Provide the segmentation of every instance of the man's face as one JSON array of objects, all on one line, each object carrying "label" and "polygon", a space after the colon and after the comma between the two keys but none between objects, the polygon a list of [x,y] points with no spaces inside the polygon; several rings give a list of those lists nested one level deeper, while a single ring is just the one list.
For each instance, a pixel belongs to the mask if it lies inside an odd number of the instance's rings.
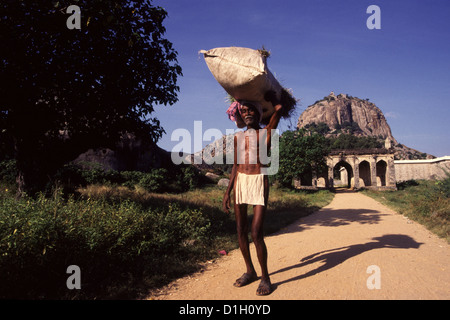
[{"label": "man's face", "polygon": [[249,104],[250,105],[243,105],[240,111],[241,116],[246,126],[255,126],[259,125],[259,113],[255,107]]}]

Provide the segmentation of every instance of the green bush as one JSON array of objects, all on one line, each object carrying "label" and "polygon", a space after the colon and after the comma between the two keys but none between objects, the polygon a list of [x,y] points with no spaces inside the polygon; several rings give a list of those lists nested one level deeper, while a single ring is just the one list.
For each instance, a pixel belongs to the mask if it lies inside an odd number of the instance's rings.
[{"label": "green bush", "polygon": [[153,169],[151,172],[143,174],[141,178],[138,183],[141,187],[150,192],[162,192],[167,190],[168,171],[165,169]]},{"label": "green bush", "polygon": [[16,180],[17,173],[16,162],[15,160],[4,160],[0,162],[0,181],[2,181],[5,183],[10,185],[15,184]]},{"label": "green bush", "polygon": [[118,183],[122,183],[123,179],[123,178],[119,172],[114,170],[105,170],[101,168],[96,169],[84,170],[81,171],[81,175],[84,180],[87,184],[100,184],[113,183],[111,184]]},{"label": "green bush", "polygon": [[410,180],[404,181],[397,183],[397,186],[398,190],[405,190],[407,188],[414,186],[418,186],[419,184],[416,180],[412,179]]},{"label": "green bush", "polygon": [[[0,298],[86,298],[115,296],[114,290],[108,289],[147,276],[151,277],[154,273],[163,275],[167,261],[189,256],[189,248],[184,245],[188,241],[203,244],[210,238],[211,225],[207,216],[199,210],[191,209],[183,209],[176,205],[154,208],[126,200],[116,203],[93,199],[76,200],[72,197],[65,201],[59,194],[50,199],[40,195],[36,199],[26,198],[20,200],[1,192],[0,197],[0,287]],[[66,270],[69,265],[78,265],[82,273],[82,290],[71,291],[66,288]]]},{"label": "green bush", "polygon": [[152,192],[183,192],[197,187],[204,183],[204,178],[200,172],[194,167],[190,165],[186,166],[178,166],[172,170],[168,170],[163,168],[152,168],[149,172],[105,170],[99,166],[84,167],[74,164],[68,164],[63,167],[57,172],[47,188],[49,190],[53,189],[55,182],[59,186],[63,188],[66,193],[72,193],[77,187],[92,184],[105,185],[103,184],[118,185],[123,185],[133,190],[135,186],[139,186],[147,191]]},{"label": "green bush", "polygon": [[[183,165],[177,166],[169,170],[162,168],[154,168],[147,172],[106,170],[100,165],[96,163],[85,162],[78,164],[70,163],[62,166],[51,178],[43,191],[50,195],[56,186],[64,191],[65,194],[73,193],[77,188],[89,185],[122,185],[132,189],[136,186],[140,186],[150,192],[182,192],[194,189],[206,183],[206,179],[200,171],[191,165]],[[0,162],[0,182],[7,186],[12,186],[16,184],[17,169],[15,160],[4,160]]]},{"label": "green bush", "polygon": [[445,197],[450,198],[450,171],[448,171],[444,169],[444,170],[446,177],[445,179],[437,181],[436,184],[436,185],[438,189]]},{"label": "green bush", "polygon": [[198,170],[196,169],[192,166],[186,166],[181,169],[181,176],[182,186],[184,190],[192,190],[199,186],[201,183],[201,176]]},{"label": "green bush", "polygon": [[140,180],[142,179],[145,174],[144,172],[136,171],[121,171],[120,174],[123,180],[122,185],[131,189],[132,189],[137,185],[138,185]]}]

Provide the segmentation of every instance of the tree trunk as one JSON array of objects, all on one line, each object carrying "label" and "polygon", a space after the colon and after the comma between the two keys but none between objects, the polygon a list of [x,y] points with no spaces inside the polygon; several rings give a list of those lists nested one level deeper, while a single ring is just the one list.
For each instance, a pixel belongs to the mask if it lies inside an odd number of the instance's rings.
[{"label": "tree trunk", "polygon": [[19,170],[18,169],[18,173],[16,177],[17,188],[16,197],[18,199],[22,197],[24,195],[26,187],[25,182],[24,174],[23,171]]}]

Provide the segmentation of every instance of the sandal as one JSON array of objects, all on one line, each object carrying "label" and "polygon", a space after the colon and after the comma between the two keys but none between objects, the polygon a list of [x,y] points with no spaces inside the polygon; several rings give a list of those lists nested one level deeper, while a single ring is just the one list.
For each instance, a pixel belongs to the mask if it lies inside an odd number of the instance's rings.
[{"label": "sandal", "polygon": [[271,292],[272,294],[272,286],[270,280],[268,281],[262,280],[259,285],[257,289],[256,293],[258,296],[262,296],[269,295]]},{"label": "sandal", "polygon": [[245,273],[239,278],[238,278],[234,284],[235,287],[242,287],[251,283],[258,279],[257,275],[255,274],[251,274]]}]

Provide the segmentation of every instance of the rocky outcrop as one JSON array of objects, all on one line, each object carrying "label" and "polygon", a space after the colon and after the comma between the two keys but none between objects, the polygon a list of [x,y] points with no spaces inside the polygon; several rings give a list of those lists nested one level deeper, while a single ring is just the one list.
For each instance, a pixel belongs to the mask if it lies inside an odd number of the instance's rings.
[{"label": "rocky outcrop", "polygon": [[355,135],[364,136],[374,136],[384,139],[389,138],[395,145],[397,142],[393,136],[390,128],[381,110],[374,104],[367,100],[351,97],[346,94],[339,94],[337,97],[332,91],[330,95],[308,107],[301,115],[298,121],[298,129],[309,125],[323,123],[327,124],[330,129],[330,134],[335,134],[344,133],[350,131]]},{"label": "rocky outcrop", "polygon": [[105,170],[130,171],[141,171],[145,172],[155,168],[168,168],[173,166],[169,152],[162,149],[153,143],[145,143],[130,133],[125,133],[113,149],[107,148],[102,148],[90,149],[78,156],[73,162],[82,166],[90,167],[90,164],[95,163]]},{"label": "rocky outcrop", "polygon": [[370,136],[381,140],[391,146],[395,151],[396,159],[413,159],[434,158],[432,156],[407,147],[399,143],[394,137],[383,113],[375,104],[366,99],[364,100],[344,94],[335,95],[333,91],[329,95],[311,105],[303,112],[299,118],[297,128],[310,128],[312,127],[321,128],[321,133],[328,137],[337,136],[343,133],[347,133],[359,136]]}]

